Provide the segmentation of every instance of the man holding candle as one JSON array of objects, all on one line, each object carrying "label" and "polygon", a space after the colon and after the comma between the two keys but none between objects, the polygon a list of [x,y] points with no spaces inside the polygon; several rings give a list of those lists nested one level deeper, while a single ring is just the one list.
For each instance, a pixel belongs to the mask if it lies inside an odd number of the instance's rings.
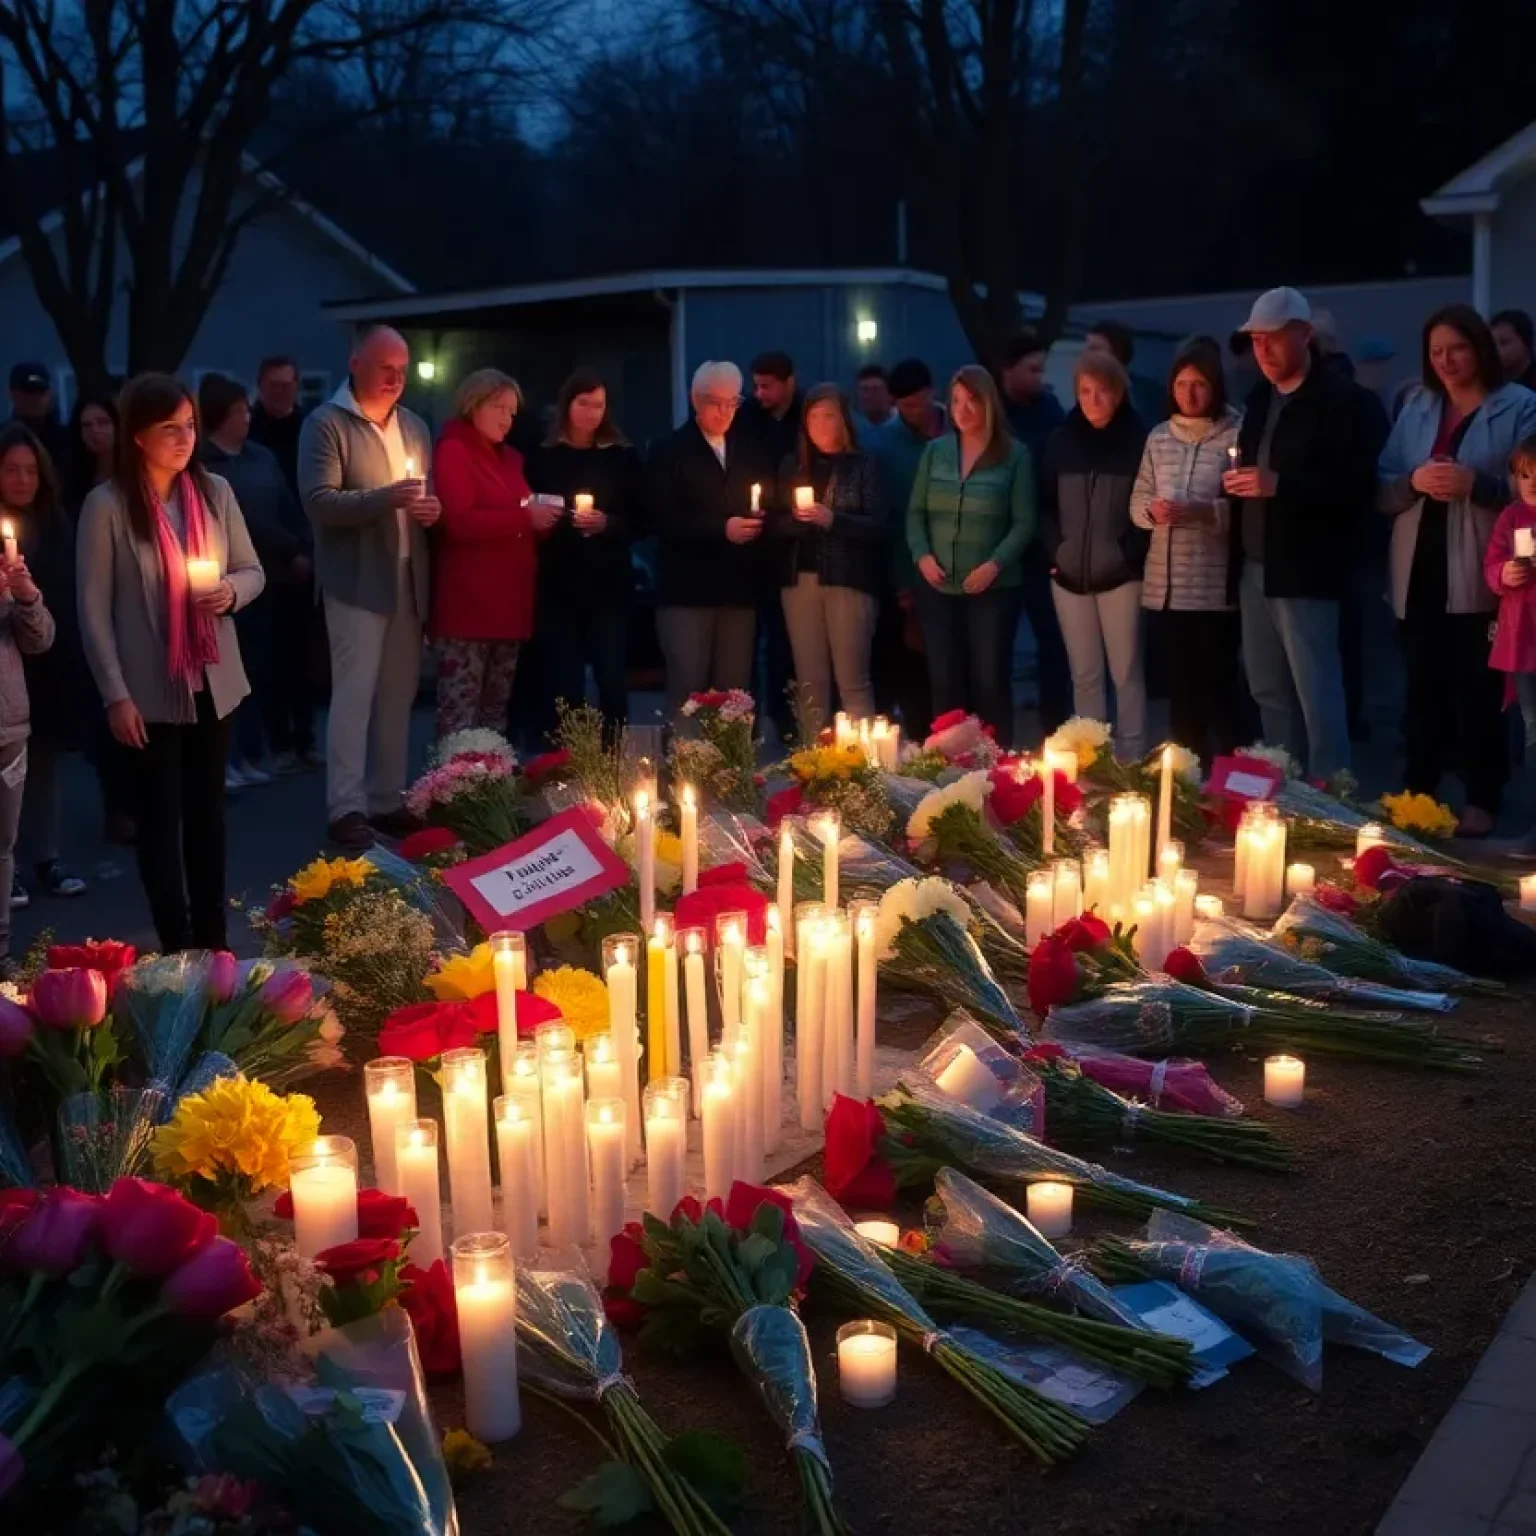
[{"label": "man holding candle", "polygon": [[363,851],[374,843],[372,827],[393,835],[412,829],[401,802],[406,779],[410,711],[419,683],[422,631],[430,594],[426,529],[437,521],[442,509],[421,478],[431,458],[431,440],[425,423],[399,405],[409,364],[408,343],[392,328],[377,325],[360,332],[349,363],[350,381],[305,421],[300,438],[300,491],[305,510],[314,526],[317,579],[323,592],[331,652],[333,687],[327,742],[329,835],[345,851]]}]

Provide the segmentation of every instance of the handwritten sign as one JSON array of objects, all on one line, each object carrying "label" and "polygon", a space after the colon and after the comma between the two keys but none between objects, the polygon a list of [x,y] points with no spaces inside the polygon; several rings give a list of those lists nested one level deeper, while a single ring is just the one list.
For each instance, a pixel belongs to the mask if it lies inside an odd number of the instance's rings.
[{"label": "handwritten sign", "polygon": [[1209,792],[1244,801],[1272,799],[1283,779],[1283,771],[1265,759],[1238,754],[1219,758],[1214,763],[1207,787]]},{"label": "handwritten sign", "polygon": [[445,873],[444,880],[488,933],[503,929],[524,930],[604,895],[630,881],[630,869],[603,841],[582,809],[576,808],[552,817],[532,833]]}]

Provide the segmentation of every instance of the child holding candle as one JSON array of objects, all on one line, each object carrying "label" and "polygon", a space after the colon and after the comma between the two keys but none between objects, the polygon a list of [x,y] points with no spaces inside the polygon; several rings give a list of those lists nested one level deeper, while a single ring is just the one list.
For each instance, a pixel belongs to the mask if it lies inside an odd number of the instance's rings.
[{"label": "child holding candle", "polygon": [[[1499,599],[1498,617],[1489,662],[1491,668],[1508,674],[1507,694],[1512,691],[1522,713],[1528,758],[1536,745],[1536,582],[1531,579],[1536,566],[1536,436],[1522,439],[1510,459],[1510,472],[1517,498],[1497,516],[1483,561],[1486,582]],[[1536,861],[1536,828],[1509,850],[1511,857]]]}]

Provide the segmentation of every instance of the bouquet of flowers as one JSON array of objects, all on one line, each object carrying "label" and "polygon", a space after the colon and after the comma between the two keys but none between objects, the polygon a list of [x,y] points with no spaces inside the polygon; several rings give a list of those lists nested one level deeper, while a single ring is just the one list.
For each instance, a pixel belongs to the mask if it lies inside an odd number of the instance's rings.
[{"label": "bouquet of flowers", "polygon": [[[669,1439],[644,1407],[633,1384],[623,1373],[621,1346],[597,1291],[585,1274],[536,1270],[519,1264],[516,1273],[520,1380],[561,1399],[592,1403],[600,1407],[629,1473],[640,1481],[644,1497],[680,1536],[726,1536],[727,1528],[694,1485],[668,1458]],[[715,1442],[711,1436],[689,1435],[688,1446],[693,1455],[708,1454]],[[583,1504],[598,1504],[597,1490],[577,1491]]]},{"label": "bouquet of flowers", "polygon": [[[1074,1046],[1064,1051],[1084,1075],[1126,1097],[1133,1097],[1155,1109],[1166,1108],[1193,1115],[1238,1118],[1244,1114],[1244,1105],[1217,1083],[1201,1061],[1173,1058],[1149,1061],[1094,1047]],[[1042,1052],[1054,1048],[1047,1043],[1033,1049]]]},{"label": "bouquet of flowers", "polygon": [[1099,995],[1113,982],[1139,980],[1146,976],[1132,949],[1131,936],[1117,926],[1114,930],[1091,911],[1062,925],[1037,943],[1030,959],[1027,981],[1030,1008],[1042,1017],[1053,1007]]},{"label": "bouquet of flowers", "polygon": [[[988,800],[989,818],[1023,855],[1032,868],[1044,861],[1044,788],[1042,775],[1022,760],[1003,760],[990,773],[991,791]],[[1054,849],[1055,856],[1080,856],[1087,842],[1078,825],[1085,802],[1081,789],[1061,771],[1053,769]]]},{"label": "bouquet of flowers", "polygon": [[1273,1363],[1314,1392],[1321,1389],[1324,1340],[1364,1349],[1406,1366],[1417,1366],[1429,1354],[1429,1349],[1327,1287],[1315,1265],[1304,1257],[1268,1253],[1231,1234],[1186,1218],[1155,1213],[1142,1240],[1102,1238],[1092,1246],[1092,1263],[1101,1274],[1118,1282],[1160,1278],[1172,1282],[1234,1328],[1255,1334],[1264,1340]]},{"label": "bouquet of flowers", "polygon": [[451,830],[473,856],[487,853],[516,839],[526,828],[523,801],[517,785],[515,761],[498,752],[465,751],[428,770],[410,786],[405,798],[406,810],[424,822]]},{"label": "bouquet of flowers", "polygon": [[1459,821],[1455,812],[1429,795],[1405,790],[1395,794],[1383,794],[1378,804],[1393,828],[1419,834],[1424,837],[1443,840],[1454,836]]},{"label": "bouquet of flowers", "polygon": [[1007,1375],[981,1353],[979,1346],[986,1336],[976,1336],[976,1344],[963,1344],[941,1328],[894,1274],[883,1253],[859,1235],[840,1208],[813,1179],[803,1178],[792,1189],[795,1217],[817,1260],[814,1276],[817,1292],[828,1296],[842,1310],[887,1321],[906,1339],[919,1344],[936,1364],[994,1416],[1041,1461],[1050,1464],[1071,1455],[1087,1437],[1088,1425],[1075,1413]]},{"label": "bouquet of flowers", "polygon": [[[1147,795],[1155,804],[1160,791],[1163,748],[1157,748],[1140,760],[1123,760],[1116,755],[1111,731],[1106,723],[1086,717],[1073,717],[1044,742],[1044,750],[1075,754],[1078,767],[1078,784],[1090,806],[1097,810],[1116,794],[1131,792]],[[1204,835],[1207,824],[1201,793],[1202,771],[1198,756],[1181,746],[1171,743],[1173,779],[1172,822],[1177,834],[1192,843]]]},{"label": "bouquet of flowers", "polygon": [[884,776],[870,763],[864,750],[857,745],[808,747],[792,754],[786,765],[793,782],[787,790],[771,799],[768,810],[771,825],[786,814],[803,814],[807,806],[837,810],[843,827],[877,840],[888,838],[895,816],[885,788]]},{"label": "bouquet of flowers", "polygon": [[281,1087],[341,1063],[340,1041],[346,1032],[315,986],[313,977],[301,967],[265,960],[238,962],[226,951],[210,956],[207,985],[209,1005],[201,1025],[200,1042],[205,1052],[216,1054],[245,1076]]},{"label": "bouquet of flowers", "polygon": [[922,754],[935,756],[951,767],[967,770],[993,767],[999,757],[994,728],[974,715],[956,708],[934,719],[921,748]]},{"label": "bouquet of flowers", "polygon": [[934,997],[948,1009],[964,1008],[980,1022],[1009,1039],[1024,1035],[1024,1024],[969,930],[971,910],[951,883],[939,878],[901,880],[881,895],[875,921],[877,954],[882,971],[896,985]]},{"label": "bouquet of flowers", "polygon": [[804,1327],[792,1304],[811,1272],[812,1258],[784,1196],[737,1181],[722,1212],[717,1201],[705,1209],[689,1198],[680,1203],[669,1225],[648,1213],[640,1229],[631,1224],[612,1241],[607,1305],[621,1322],[639,1322],[641,1341],[672,1352],[691,1350],[711,1334],[727,1336],[734,1358],[783,1434],[798,1471],[808,1525],[820,1536],[833,1536],[846,1530],[833,1505],[831,1469],[820,1434],[816,1403],[816,1379]]},{"label": "bouquet of flowers", "polygon": [[516,753],[508,739],[501,733],[489,728],[474,727],[459,730],[437,740],[428,751],[428,763],[430,767],[439,767],[459,757],[482,759],[499,758],[504,762],[508,772],[515,771],[517,764]]},{"label": "bouquet of flowers", "polygon": [[1033,865],[1021,856],[1015,845],[989,822],[987,806],[993,791],[992,774],[978,769],[929,792],[909,818],[906,831],[909,848],[926,864],[945,859],[962,863],[1003,891],[1018,908],[1024,904],[1026,879]]},{"label": "bouquet of flowers", "polygon": [[757,780],[756,755],[753,739],[754,705],[751,694],[739,689],[705,691],[689,695],[682,707],[682,716],[697,723],[699,738],[675,737],[672,746],[677,778],[697,785],[729,808],[758,815],[762,809],[762,798]]}]

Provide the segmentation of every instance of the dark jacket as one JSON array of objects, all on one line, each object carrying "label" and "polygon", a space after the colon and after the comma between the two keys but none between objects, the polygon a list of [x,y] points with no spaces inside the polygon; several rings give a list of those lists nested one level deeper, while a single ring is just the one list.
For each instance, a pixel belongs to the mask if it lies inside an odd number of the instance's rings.
[{"label": "dark jacket", "polygon": [[724,468],[695,422],[691,420],[655,445],[648,470],[646,502],[658,543],[658,605],[683,607],[756,606],[767,564],[762,537],[745,544],[732,544],[725,535],[726,522],[731,516],[750,516],[750,485],[755,482],[764,484],[764,507],[770,506],[767,483],[772,479],[759,463],[735,451],[729,441]]},{"label": "dark jacket", "polygon": [[38,741],[63,750],[84,750],[94,745],[102,705],[85,658],[76,605],[76,549],[74,520],[60,508],[42,525],[34,512],[4,511],[16,524],[18,545],[55,623],[53,645],[40,653],[21,652],[31,711],[31,731]]},{"label": "dark jacket", "polygon": [[728,444],[744,463],[760,471],[752,477],[764,485],[764,507],[775,499],[771,492],[771,485],[785,459],[796,453],[803,414],[803,393],[797,389],[783,418],[776,418],[761,407],[755,399],[748,399],[738,412],[728,435]]},{"label": "dark jacket", "polygon": [[1078,594],[1104,592],[1141,579],[1149,541],[1147,533],[1133,524],[1128,510],[1147,434],[1139,416],[1126,399],[1105,428],[1094,428],[1075,406],[1049,441],[1043,473],[1044,507],[1042,543],[1055,580],[1064,590]]},{"label": "dark jacket", "polygon": [[[850,588],[870,594],[880,593],[885,560],[884,545],[888,535],[887,510],[877,466],[870,454],[856,450],[832,456],[813,453],[809,474],[801,470],[797,453],[784,458],[778,470],[777,489],[765,535],[775,541],[779,585],[792,586],[809,558],[822,586]],[[808,483],[815,489],[817,502],[833,511],[833,522],[828,530],[797,520],[793,514],[793,487]]]},{"label": "dark jacket", "polygon": [[1051,390],[1043,389],[1036,397],[1024,403],[1003,397],[1005,413],[1012,436],[1028,448],[1037,478],[1037,491],[1051,436],[1062,424],[1065,418],[1064,408]]},{"label": "dark jacket", "polygon": [[532,491],[561,496],[571,508],[578,493],[591,493],[594,507],[605,514],[607,522],[603,532],[584,537],[566,514],[555,526],[539,548],[538,591],[539,613],[549,612],[551,605],[577,605],[583,609],[624,607],[629,603],[633,584],[630,551],[631,540],[643,533],[641,512],[642,472],[637,450],[625,445],[579,448],[564,442],[533,447],[524,467]]},{"label": "dark jacket", "polygon": [[299,496],[297,468],[299,437],[307,412],[297,407],[288,416],[279,418],[269,415],[258,401],[251,409],[250,439],[269,450],[276,458],[283,475],[295,497]]},{"label": "dark jacket", "polygon": [[[1355,386],[1316,362],[1281,412],[1272,437],[1268,463],[1277,476],[1276,494],[1266,502],[1264,521],[1264,592],[1267,597],[1338,599],[1344,592],[1357,545],[1359,520],[1374,500],[1378,443]],[[1248,398],[1238,440],[1242,465],[1255,465],[1271,399],[1272,385],[1262,377]],[[1234,506],[1234,537],[1241,538],[1240,503]]]},{"label": "dark jacket", "polygon": [[238,453],[231,453],[206,436],[199,447],[203,465],[228,481],[243,514],[252,542],[270,582],[287,579],[294,558],[312,553],[313,534],[273,452],[249,440]]}]

